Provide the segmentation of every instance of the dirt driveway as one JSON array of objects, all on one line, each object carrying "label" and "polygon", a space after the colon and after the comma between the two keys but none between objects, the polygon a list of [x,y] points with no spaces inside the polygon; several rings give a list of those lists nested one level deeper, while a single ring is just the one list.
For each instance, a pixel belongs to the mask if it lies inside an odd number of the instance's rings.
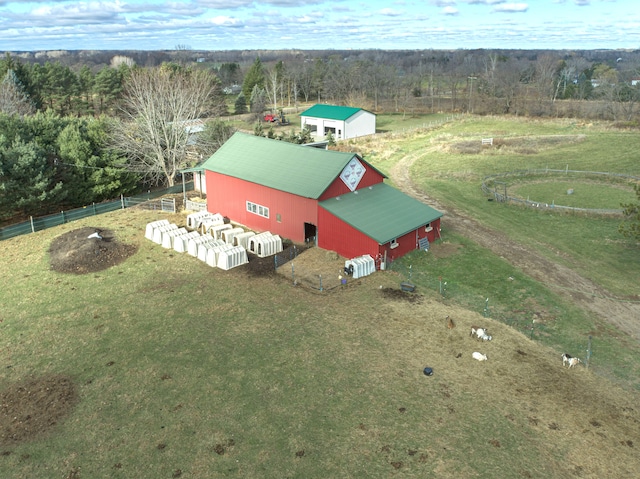
[{"label": "dirt driveway", "polygon": [[390,177],[398,187],[407,194],[445,213],[443,224],[451,230],[470,239],[505,259],[528,275],[542,282],[555,286],[560,294],[568,298],[582,308],[595,314],[614,325],[640,342],[640,302],[627,302],[616,299],[606,290],[567,267],[551,261],[524,245],[514,242],[501,232],[493,230],[458,211],[450,207],[446,207],[426,195],[412,182],[409,172],[411,166],[418,156],[414,154],[403,158],[390,170]]}]

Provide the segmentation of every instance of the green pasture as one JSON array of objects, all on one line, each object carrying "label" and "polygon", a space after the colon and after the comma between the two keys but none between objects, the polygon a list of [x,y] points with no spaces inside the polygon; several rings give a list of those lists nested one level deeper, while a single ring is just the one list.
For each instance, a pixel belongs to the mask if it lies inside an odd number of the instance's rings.
[{"label": "green pasture", "polygon": [[[421,132],[378,140],[365,138],[354,145],[373,164],[387,174],[402,159],[411,159],[411,178],[427,194],[507,234],[515,240],[527,244],[551,258],[570,264],[583,275],[607,288],[611,294],[625,298],[638,296],[640,280],[640,257],[636,243],[621,236],[617,229],[623,218],[597,217],[531,209],[488,201],[480,187],[485,176],[522,170],[549,169],[606,172],[640,176],[640,136],[637,131],[612,129],[608,124],[583,123],[570,120],[534,120],[514,118],[464,117]],[[582,186],[575,189],[576,207],[608,208],[622,200],[634,201],[629,182],[622,188],[605,179],[599,181],[589,177],[589,191],[594,193],[587,198]],[[538,188],[551,204],[555,198],[554,192],[564,192],[563,198],[569,198],[564,185],[555,177],[550,177],[548,182],[529,183],[526,188]],[[521,177],[506,178],[508,191],[527,192]],[[494,138],[494,147],[481,147],[481,139]]]},{"label": "green pasture", "polygon": [[[44,435],[27,442],[0,442],[0,478],[248,478],[407,477],[422,478],[504,477],[552,478],[583,477],[633,477],[640,465],[635,446],[640,433],[633,411],[638,408],[639,346],[610,325],[577,309],[546,283],[535,281],[464,237],[449,233],[443,218],[443,242],[458,248],[445,258],[417,251],[394,263],[393,268],[324,293],[293,286],[285,277],[254,277],[241,268],[228,271],[215,270],[189,256],[164,249],[144,238],[144,225],[163,216],[130,208],[0,242],[0,274],[3,283],[0,316],[0,392],[31,378],[60,375],[72,378],[79,400],[69,414]],[[568,168],[638,174],[633,155],[640,145],[638,134],[575,122],[466,117],[395,137],[390,134],[349,144],[386,173],[408,155],[414,160],[411,174],[429,195],[580,271],[623,300],[633,300],[640,282],[638,246],[617,234],[618,219],[551,213],[487,201],[479,186],[484,176],[518,168],[566,168],[568,155],[576,160]],[[118,266],[82,276],[51,271],[47,251],[53,238],[83,225],[113,230],[119,241],[139,246],[136,254]],[[567,350],[583,357],[589,335],[593,337],[590,368],[562,369],[559,353]],[[525,144],[507,141],[475,153],[473,142],[489,135],[508,139],[533,135]],[[495,340],[478,344],[467,336],[470,324],[487,324]],[[399,298],[384,295],[410,277],[418,293]],[[486,351],[490,360],[480,364],[469,357],[473,350]],[[445,316],[452,316],[457,328],[447,330]],[[435,369],[433,378],[421,374],[427,364]],[[578,135],[565,142],[552,139],[559,135]],[[184,224],[184,215],[167,218]],[[591,158],[609,148],[608,157]]]}]

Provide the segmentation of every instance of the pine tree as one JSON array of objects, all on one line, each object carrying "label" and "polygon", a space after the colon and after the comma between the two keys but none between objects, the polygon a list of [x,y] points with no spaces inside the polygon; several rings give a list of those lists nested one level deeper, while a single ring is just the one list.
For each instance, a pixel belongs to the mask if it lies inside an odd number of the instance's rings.
[{"label": "pine tree", "polygon": [[265,77],[264,68],[259,57],[257,57],[253,64],[245,76],[242,87],[242,91],[246,98],[251,98],[252,93],[256,85],[260,90],[264,90],[265,84]]}]

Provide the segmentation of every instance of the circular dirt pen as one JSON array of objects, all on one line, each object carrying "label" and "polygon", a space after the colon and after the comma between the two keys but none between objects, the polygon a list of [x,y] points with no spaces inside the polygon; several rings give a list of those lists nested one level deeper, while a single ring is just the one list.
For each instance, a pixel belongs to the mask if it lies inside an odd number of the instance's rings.
[{"label": "circular dirt pen", "polygon": [[100,271],[123,262],[137,251],[137,246],[121,243],[117,241],[110,230],[91,227],[84,227],[66,233],[54,239],[49,249],[50,257],[50,265],[53,270],[64,273],[83,274]]},{"label": "circular dirt pen", "polygon": [[71,379],[65,376],[56,375],[31,379],[21,383],[15,384],[0,392],[0,447],[6,447],[37,438],[47,433],[59,422],[67,416],[78,400],[78,395],[74,384]]}]

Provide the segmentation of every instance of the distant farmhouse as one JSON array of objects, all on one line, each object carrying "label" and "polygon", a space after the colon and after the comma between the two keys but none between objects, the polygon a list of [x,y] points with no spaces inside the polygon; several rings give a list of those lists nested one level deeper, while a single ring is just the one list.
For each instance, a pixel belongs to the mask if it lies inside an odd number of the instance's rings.
[{"label": "distant farmhouse", "polygon": [[413,250],[428,248],[429,243],[439,238],[442,213],[384,183],[385,176],[357,154],[308,147],[238,132],[200,166],[205,175],[208,212],[225,215],[233,222],[258,232],[268,231],[296,242],[313,242],[321,248],[333,251],[349,259],[368,254],[377,261],[378,268],[385,261],[396,259]]},{"label": "distant farmhouse", "polygon": [[324,138],[330,133],[336,140],[340,140],[375,134],[376,130],[376,115],[366,110],[359,108],[321,104],[317,104],[301,113],[301,128],[308,127],[315,138]]}]

